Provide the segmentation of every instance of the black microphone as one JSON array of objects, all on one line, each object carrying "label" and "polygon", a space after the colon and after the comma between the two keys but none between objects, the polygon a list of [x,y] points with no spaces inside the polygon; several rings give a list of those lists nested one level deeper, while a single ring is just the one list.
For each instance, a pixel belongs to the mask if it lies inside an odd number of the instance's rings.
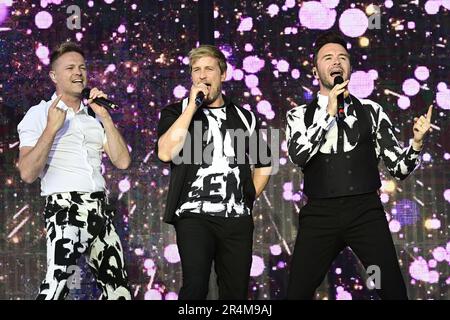
[{"label": "black microphone", "polygon": [[195,104],[198,108],[199,107],[203,104],[205,98],[205,94],[201,91],[199,91],[196,96],[195,100]]},{"label": "black microphone", "polygon": [[[338,117],[339,119],[343,119],[345,117],[344,108],[344,93],[342,93],[337,96],[337,111]],[[335,86],[344,82],[342,76],[336,76],[334,79],[334,86]]]},{"label": "black microphone", "polygon": [[[102,97],[98,97],[94,99],[93,98],[93,102],[104,107],[109,109],[116,110],[118,107],[118,105],[113,102],[112,101]],[[81,93],[83,99],[89,99],[91,89],[87,87],[83,89]]]}]

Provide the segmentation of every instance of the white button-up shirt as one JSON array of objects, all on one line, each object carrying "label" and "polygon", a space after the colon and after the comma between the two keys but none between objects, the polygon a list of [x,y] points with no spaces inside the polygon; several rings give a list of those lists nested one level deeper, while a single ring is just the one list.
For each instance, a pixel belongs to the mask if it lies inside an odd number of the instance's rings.
[{"label": "white button-up shirt", "polygon": [[[106,142],[106,135],[99,121],[88,114],[88,108],[82,103],[76,113],[61,101],[56,106],[67,111],[66,118],[64,124],[59,130],[56,135],[49,154],[46,165],[39,176],[41,180],[41,195],[45,196],[56,193],[76,191],[83,192],[105,191],[105,181],[101,173],[101,161],[103,146]],[[46,127],[49,107],[57,97],[55,92],[50,101],[41,101],[38,105],[31,107],[17,127],[20,141],[20,147],[34,147]]]}]

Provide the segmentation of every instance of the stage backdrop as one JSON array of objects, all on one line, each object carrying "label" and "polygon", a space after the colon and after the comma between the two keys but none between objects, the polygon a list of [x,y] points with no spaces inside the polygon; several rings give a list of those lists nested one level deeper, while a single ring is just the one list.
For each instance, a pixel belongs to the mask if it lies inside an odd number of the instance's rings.
[{"label": "stage backdrop", "polygon": [[[449,0],[415,1],[230,1],[214,1],[215,40],[229,60],[227,78],[224,89],[236,102],[256,112],[267,127],[280,129],[280,168],[257,203],[254,212],[255,228],[249,299],[281,299],[285,297],[289,263],[297,230],[297,215],[303,203],[301,173],[287,158],[285,135],[285,114],[294,104],[310,102],[318,87],[311,74],[311,44],[323,30],[335,29],[344,33],[354,65],[349,90],[358,97],[372,99],[380,103],[390,116],[401,144],[408,144],[412,134],[413,117],[424,113],[430,104],[434,105],[433,122],[437,127],[427,138],[420,167],[405,181],[399,182],[391,178],[381,162],[382,182],[381,197],[411,299],[448,299],[450,251],[448,210],[450,201],[449,170],[450,149],[448,132],[450,101],[449,63],[450,5]],[[114,168],[106,157],[102,164],[112,199],[118,210],[116,222],[125,249],[133,295],[137,299],[176,299],[181,283],[181,270],[173,228],[162,221],[169,178],[169,167],[159,162],[155,156],[156,128],[162,107],[186,96],[190,87],[187,52],[198,44],[197,1],[117,1],[112,0],[68,1],[54,0],[30,1],[0,0],[0,299],[33,299],[46,270],[45,234],[42,213],[45,200],[39,196],[39,182],[28,185],[21,181],[17,168],[18,150],[17,125],[30,107],[50,98],[54,90],[49,77],[49,51],[62,41],[74,40],[84,48],[87,57],[89,86],[98,86],[122,107],[113,116],[129,145],[133,161],[131,167],[123,172]],[[377,299],[377,295],[365,287],[366,273],[350,250],[345,250],[336,260],[316,294],[319,299]],[[91,299],[99,296],[86,262],[82,261],[82,288],[71,290],[71,299]]]}]

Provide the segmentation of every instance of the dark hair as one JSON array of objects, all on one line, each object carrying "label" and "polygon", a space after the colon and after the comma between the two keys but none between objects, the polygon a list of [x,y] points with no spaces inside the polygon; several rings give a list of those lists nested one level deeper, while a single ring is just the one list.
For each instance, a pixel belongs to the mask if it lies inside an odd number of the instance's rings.
[{"label": "dark hair", "polygon": [[70,52],[76,52],[80,54],[84,59],[85,57],[84,53],[83,51],[80,46],[79,47],[76,43],[70,42],[64,42],[56,47],[54,51],[51,53],[50,58],[50,64],[52,68],[55,61],[64,54]]},{"label": "dark hair", "polygon": [[341,35],[333,31],[330,31],[320,35],[316,40],[314,44],[313,51],[314,66],[317,66],[317,58],[319,50],[325,45],[329,43],[335,43],[340,45],[344,47],[347,52],[348,52],[347,47],[347,45],[345,41]]}]

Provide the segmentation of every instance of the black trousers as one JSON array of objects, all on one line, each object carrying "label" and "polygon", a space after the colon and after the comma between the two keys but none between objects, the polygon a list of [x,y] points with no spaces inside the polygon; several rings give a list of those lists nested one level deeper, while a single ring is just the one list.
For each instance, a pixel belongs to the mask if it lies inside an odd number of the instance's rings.
[{"label": "black trousers", "polygon": [[407,299],[407,293],[398,262],[396,253],[382,204],[376,192],[374,193],[330,199],[310,199],[306,205],[302,208],[299,217],[299,228],[291,264],[288,291],[288,299],[313,299],[316,288],[321,284],[335,257],[348,245],[361,261],[366,269],[372,265],[378,266],[380,271],[380,288],[376,291],[382,299],[392,300]]},{"label": "black trousers", "polygon": [[183,283],[179,293],[179,300],[205,300],[207,295],[212,262],[214,261],[219,291],[219,299],[231,299],[242,300],[248,298],[248,289],[252,259],[253,225],[252,216],[226,218],[192,214],[187,214],[176,220],[175,224],[178,248],[181,260],[183,276]]}]

